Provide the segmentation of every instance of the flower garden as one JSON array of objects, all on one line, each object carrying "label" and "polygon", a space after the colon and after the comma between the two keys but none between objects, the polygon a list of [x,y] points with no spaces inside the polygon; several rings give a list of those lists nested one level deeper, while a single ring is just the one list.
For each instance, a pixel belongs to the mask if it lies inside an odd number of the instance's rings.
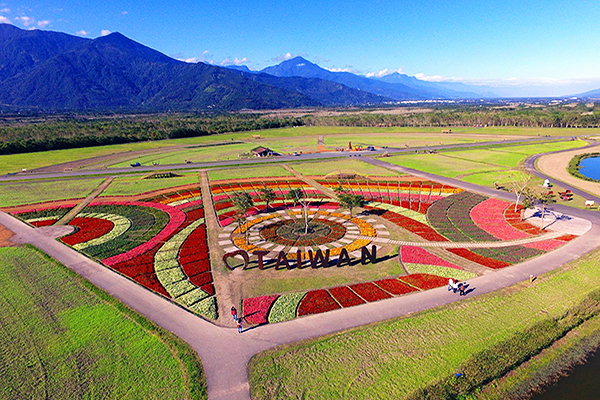
[{"label": "flower garden", "polygon": [[[329,189],[341,187],[348,192],[362,195],[366,201],[363,211],[353,215],[341,209],[335,200],[302,180],[283,177],[258,180],[217,181],[210,184],[211,208],[217,217],[218,255],[243,249],[250,255],[259,250],[274,262],[264,264],[268,272],[282,251],[291,262],[284,269],[315,267],[311,261],[317,252],[328,253],[329,265],[346,252],[354,257],[361,257],[361,247],[372,246],[394,254],[393,262],[405,272],[401,275],[383,274],[377,279],[368,281],[350,280],[348,284],[282,293],[261,292],[241,299],[243,314],[253,324],[273,323],[391,298],[447,285],[449,277],[463,281],[476,277],[482,270],[504,268],[551,251],[577,237],[573,235],[535,240],[543,232],[522,219],[520,209],[505,201],[486,197],[450,186],[413,177],[336,180],[314,177],[321,187]],[[217,302],[202,195],[198,185],[189,185],[126,197],[97,198],[68,223],[76,229],[59,240],[151,290],[208,319],[218,319]],[[5,209],[36,227],[52,226],[78,203],[79,198]],[[232,199],[242,191],[250,194],[253,205],[244,224],[233,223],[236,210]],[[296,188],[304,189],[309,202],[307,213],[309,223],[306,231],[303,210],[286,199],[287,192]],[[261,197],[262,188],[272,188],[276,197],[268,207]],[[498,243],[532,238],[524,244],[488,247],[478,245],[484,243]],[[408,242],[395,240],[399,232],[414,239]],[[440,245],[430,249],[428,242],[435,242]],[[339,268],[337,274],[344,275],[344,268]]]},{"label": "flower garden", "polygon": [[[62,237],[61,241],[149,289],[166,297],[200,315],[213,320],[217,318],[216,298],[211,269],[201,194],[198,189],[186,189],[157,195],[147,194],[117,201],[99,200],[93,202],[68,223],[76,228],[72,234]],[[58,208],[50,206],[36,205],[36,209],[14,212],[17,216],[35,226],[48,226],[56,222],[72,205],[68,204]]]},{"label": "flower garden", "polygon": [[300,188],[307,194],[309,200],[315,204],[319,204],[320,208],[337,208],[333,201],[318,190],[300,180],[294,180],[285,178],[263,181],[255,181],[247,180],[236,182],[215,183],[210,186],[214,206],[220,225],[223,227],[227,226],[233,222],[236,211],[234,204],[232,200],[235,195],[241,192],[248,192],[253,198],[254,207],[249,211],[248,215],[254,215],[259,213],[266,208],[266,203],[260,199],[260,190],[264,188],[272,189],[276,196],[275,201],[268,206],[275,209],[283,208],[290,203],[284,198],[290,190]]}]

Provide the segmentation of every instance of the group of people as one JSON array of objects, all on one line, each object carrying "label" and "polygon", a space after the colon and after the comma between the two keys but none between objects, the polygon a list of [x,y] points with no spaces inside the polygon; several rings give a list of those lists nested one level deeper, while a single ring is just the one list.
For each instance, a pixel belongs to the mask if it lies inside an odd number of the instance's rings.
[{"label": "group of people", "polygon": [[243,329],[242,322],[243,324],[243,318],[241,315],[238,319],[236,307],[232,306],[231,309],[231,314],[234,321],[235,322],[237,323],[237,327],[238,333],[242,333]]},{"label": "group of people", "polygon": [[454,294],[458,291],[460,296],[466,295],[465,291],[467,286],[466,282],[459,282],[457,279],[456,281],[451,278],[449,280],[448,287],[448,291],[452,290]]}]

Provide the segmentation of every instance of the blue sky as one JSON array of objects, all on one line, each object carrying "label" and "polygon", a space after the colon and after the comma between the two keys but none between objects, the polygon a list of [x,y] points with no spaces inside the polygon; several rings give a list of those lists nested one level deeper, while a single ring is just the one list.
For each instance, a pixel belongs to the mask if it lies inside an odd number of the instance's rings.
[{"label": "blue sky", "polygon": [[118,31],[135,40],[176,58],[210,62],[215,64],[242,63],[253,69],[260,69],[294,55],[300,55],[329,69],[375,74],[397,70],[428,80],[458,80],[472,83],[511,87],[515,90],[537,90],[536,94],[564,94],[600,87],[600,1],[484,1],[441,0],[353,1],[287,1],[191,0],[177,1],[147,0],[143,1],[35,0],[0,0],[0,22],[10,22],[19,27],[53,30],[94,38],[104,33]]}]

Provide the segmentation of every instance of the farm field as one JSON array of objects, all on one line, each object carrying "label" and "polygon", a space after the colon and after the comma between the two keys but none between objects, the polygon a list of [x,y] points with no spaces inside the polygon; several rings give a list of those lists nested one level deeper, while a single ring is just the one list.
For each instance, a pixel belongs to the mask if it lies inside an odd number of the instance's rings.
[{"label": "farm field", "polygon": [[515,171],[526,158],[535,154],[584,147],[588,142],[580,141],[567,141],[564,142],[517,146],[495,147],[496,148],[458,151],[445,151],[435,154],[420,154],[402,155],[384,159],[391,163],[431,173],[463,180],[472,183],[490,187],[496,181],[503,183],[509,182],[511,171]]},{"label": "farm field", "polygon": [[260,177],[283,177],[293,175],[288,170],[278,165],[267,164],[262,166],[252,167],[254,166],[247,166],[235,168],[217,169],[208,170],[209,179],[217,181],[219,180],[240,179]]},{"label": "farm field", "polygon": [[312,162],[294,163],[289,165],[296,171],[307,176],[317,176],[326,175],[332,173],[352,173],[361,175],[378,176],[397,176],[396,172],[354,159],[344,159],[342,160],[333,160],[325,162]]},{"label": "farm field", "polygon": [[142,179],[143,175],[136,176],[116,177],[106,190],[102,194],[102,196],[117,196],[134,195],[157,190],[168,188],[175,186],[180,186],[199,182],[199,178],[197,173],[193,174],[189,174],[181,173],[181,176],[168,178],[150,179]]},{"label": "farm field", "polygon": [[252,358],[249,372],[253,399],[282,399],[302,396],[326,399],[398,398],[436,379],[453,374],[462,362],[474,354],[545,318],[559,316],[600,284],[599,252],[597,251],[561,269],[538,278],[534,283],[522,283],[498,292],[481,296],[453,305],[420,313],[414,316],[398,319],[264,352]]},{"label": "farm field", "polygon": [[[274,149],[286,152],[297,151],[306,151],[317,148],[317,140],[320,135],[325,135],[325,146],[346,147],[349,141],[382,146],[401,145],[408,144],[412,146],[423,144],[456,143],[483,139],[492,140],[499,138],[533,137],[540,134],[552,136],[587,135],[599,135],[600,129],[535,128],[513,127],[494,127],[482,128],[462,127],[453,129],[454,133],[450,135],[442,135],[439,128],[392,127],[388,128],[319,126],[317,127],[308,127],[286,128],[222,134],[200,137],[123,144],[8,155],[0,155],[0,174],[20,171],[23,167],[29,170],[55,164],[131,151],[158,149],[175,146],[188,146],[241,140],[251,144],[250,148],[260,145],[273,145]],[[182,149],[182,154],[175,152],[154,156],[148,155],[143,157],[146,163],[163,157],[178,162],[187,158],[194,158],[191,154],[183,155],[187,152],[201,152],[201,149],[187,149]],[[122,154],[117,162],[127,166],[138,156]],[[423,143],[424,134],[432,134],[432,138]],[[260,134],[261,139],[252,139],[255,134]],[[91,164],[95,168],[101,168],[100,164]]]},{"label": "farm field", "polygon": [[172,334],[157,327],[34,248],[28,247],[0,248],[0,299],[2,356],[0,360],[0,395],[3,399],[50,398],[163,399],[167,398],[188,399],[206,399],[206,390],[200,362],[192,349]]},{"label": "farm field", "polygon": [[86,197],[104,180],[100,178],[93,178],[91,179],[78,179],[54,181],[29,181],[13,183],[4,183],[0,184],[0,207],[5,207],[23,204],[42,202],[64,199],[81,198]]}]

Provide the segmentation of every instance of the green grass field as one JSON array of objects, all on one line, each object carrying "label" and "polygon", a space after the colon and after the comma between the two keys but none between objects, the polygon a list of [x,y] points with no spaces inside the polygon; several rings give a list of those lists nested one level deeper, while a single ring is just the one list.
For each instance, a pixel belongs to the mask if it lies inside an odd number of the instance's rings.
[{"label": "green grass field", "polygon": [[198,174],[186,174],[178,177],[158,179],[142,179],[142,176],[117,177],[102,194],[102,196],[134,195],[167,188],[195,183],[199,183],[200,181]]},{"label": "green grass field", "polygon": [[55,181],[30,181],[14,183],[5,183],[0,185],[0,207],[4,207],[56,200],[75,198],[83,198],[90,194],[104,180],[96,178],[94,179],[79,179]]},{"label": "green grass field", "polygon": [[0,248],[0,349],[0,399],[68,399],[73,398],[138,399],[206,399],[206,391],[200,363],[192,349],[171,334],[157,327],[35,249],[34,248]]},{"label": "green grass field", "polygon": [[344,159],[342,160],[337,160],[313,162],[295,163],[289,165],[295,170],[303,175],[314,176],[322,176],[334,172],[342,172],[359,173],[364,175],[379,176],[398,176],[396,172],[354,159]]},{"label": "green grass field", "polygon": [[446,151],[434,154],[415,154],[395,156],[383,160],[398,165],[448,177],[460,179],[485,186],[492,186],[495,181],[508,182],[511,171],[517,170],[520,164],[528,157],[535,154],[576,148],[585,146],[588,142],[580,141],[567,141],[563,142],[501,147],[458,151]]},{"label": "green grass field", "polygon": [[[314,127],[306,127],[286,128],[223,134],[200,137],[124,144],[11,155],[0,155],[0,174],[19,171],[23,168],[30,169],[88,158],[113,154],[121,152],[161,148],[170,146],[215,143],[233,140],[253,141],[251,148],[257,145],[273,146],[276,150],[287,152],[296,151],[305,151],[316,148],[317,139],[320,135],[329,136],[325,138],[325,146],[344,147],[352,140],[355,144],[392,145],[416,145],[425,141],[426,144],[455,143],[480,140],[475,136],[536,136],[540,135],[559,136],[582,135],[600,135],[600,129],[534,128],[512,127],[490,127],[486,128],[454,127],[452,135],[442,135],[440,127],[427,127],[423,128],[405,127],[374,128],[370,127],[340,127],[318,126]],[[175,160],[186,159],[185,155],[172,154]],[[129,165],[131,159],[125,155],[122,164]],[[259,134],[262,139],[254,140],[252,136]],[[193,154],[188,154],[188,159],[193,158]],[[468,134],[468,138],[460,137]],[[282,143],[281,138],[287,139]],[[149,162],[153,161],[150,155]]]},{"label": "green grass field", "polygon": [[220,169],[210,170],[208,174],[211,181],[234,179],[254,178],[267,177],[276,177],[293,176],[290,172],[281,166],[277,165],[266,164],[266,165],[259,167],[241,167],[225,169]]},{"label": "green grass field", "polygon": [[474,354],[545,318],[561,315],[566,309],[582,300],[586,294],[597,288],[600,283],[600,271],[598,259],[600,252],[596,251],[563,269],[538,278],[535,283],[522,283],[506,289],[451,305],[426,311],[413,316],[389,321],[261,353],[251,360],[249,374],[253,399],[317,398],[322,399],[379,399],[398,398],[435,379],[453,374],[459,365]]}]

